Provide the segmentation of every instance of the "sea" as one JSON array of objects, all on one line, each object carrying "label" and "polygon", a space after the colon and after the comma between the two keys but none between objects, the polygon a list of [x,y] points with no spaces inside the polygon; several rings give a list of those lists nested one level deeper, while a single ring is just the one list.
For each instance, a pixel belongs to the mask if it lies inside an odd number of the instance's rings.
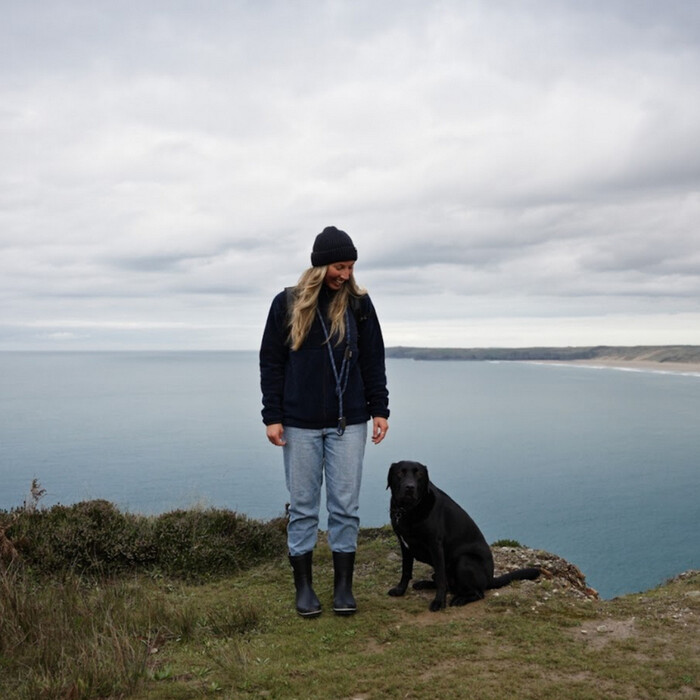
[{"label": "sea", "polygon": [[[578,566],[603,599],[647,590],[684,571],[700,567],[700,372],[624,371],[605,367],[511,362],[421,361],[387,359],[391,414],[389,435],[381,445],[366,445],[360,515],[363,527],[378,527],[389,523],[388,467],[395,461],[408,458],[427,464],[432,480],[470,513],[490,543],[505,538],[557,554]],[[23,506],[35,478],[45,491],[40,507],[97,499],[108,499],[124,511],[149,515],[187,508],[228,508],[262,521],[283,515],[287,498],[280,450],[267,442],[261,420],[258,363],[256,352],[8,352],[0,353],[0,510]],[[323,509],[321,527],[327,526]]]}]

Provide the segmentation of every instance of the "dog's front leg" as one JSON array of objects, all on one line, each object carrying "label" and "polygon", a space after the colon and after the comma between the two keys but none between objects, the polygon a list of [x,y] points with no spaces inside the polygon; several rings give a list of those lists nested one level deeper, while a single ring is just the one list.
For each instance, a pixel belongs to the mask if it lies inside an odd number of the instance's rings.
[{"label": "dog's front leg", "polygon": [[409,583],[413,575],[413,568],[414,558],[409,549],[406,545],[401,537],[399,535],[399,541],[402,554],[402,575],[398,584],[388,591],[388,595],[397,597],[404,595],[407,589]]},{"label": "dog's front leg", "polygon": [[446,607],[447,589],[447,578],[444,551],[442,539],[438,539],[433,543],[432,550],[432,556],[434,571],[434,578],[436,590],[436,595],[429,607],[432,612],[438,611]]}]

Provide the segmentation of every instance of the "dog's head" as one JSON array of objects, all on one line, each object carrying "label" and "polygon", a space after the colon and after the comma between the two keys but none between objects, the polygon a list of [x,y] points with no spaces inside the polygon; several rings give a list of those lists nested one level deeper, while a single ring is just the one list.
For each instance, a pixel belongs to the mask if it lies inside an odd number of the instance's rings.
[{"label": "dog's head", "polygon": [[414,461],[399,461],[390,466],[387,479],[387,488],[391,490],[392,498],[392,503],[400,507],[409,509],[415,507],[424,497],[428,490],[429,482],[428,470],[426,466]]}]

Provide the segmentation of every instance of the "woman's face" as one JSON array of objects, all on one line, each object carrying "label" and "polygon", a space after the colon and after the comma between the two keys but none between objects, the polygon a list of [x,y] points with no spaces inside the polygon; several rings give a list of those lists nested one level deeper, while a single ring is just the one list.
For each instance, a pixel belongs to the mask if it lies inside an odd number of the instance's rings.
[{"label": "woman's face", "polygon": [[345,262],[338,262],[328,265],[327,272],[323,282],[332,290],[337,291],[349,280],[352,274],[355,262],[353,261],[347,261]]}]

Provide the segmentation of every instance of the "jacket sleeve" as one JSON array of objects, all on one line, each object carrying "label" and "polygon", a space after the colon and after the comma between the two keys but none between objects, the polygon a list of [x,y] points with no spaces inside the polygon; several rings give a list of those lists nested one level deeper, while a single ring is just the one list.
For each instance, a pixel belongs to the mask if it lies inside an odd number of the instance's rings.
[{"label": "jacket sleeve", "polygon": [[265,425],[283,422],[283,399],[285,380],[285,373],[289,351],[287,340],[288,334],[286,292],[281,292],[273,300],[271,305],[263,334],[259,356],[260,368],[260,377],[262,396],[262,420]]},{"label": "jacket sleeve", "polygon": [[388,418],[390,414],[385,365],[385,351],[382,333],[378,318],[370,298],[367,294],[362,299],[362,309],[361,318],[358,324],[358,338],[359,360],[364,387],[368,410],[373,417],[381,417]]}]

